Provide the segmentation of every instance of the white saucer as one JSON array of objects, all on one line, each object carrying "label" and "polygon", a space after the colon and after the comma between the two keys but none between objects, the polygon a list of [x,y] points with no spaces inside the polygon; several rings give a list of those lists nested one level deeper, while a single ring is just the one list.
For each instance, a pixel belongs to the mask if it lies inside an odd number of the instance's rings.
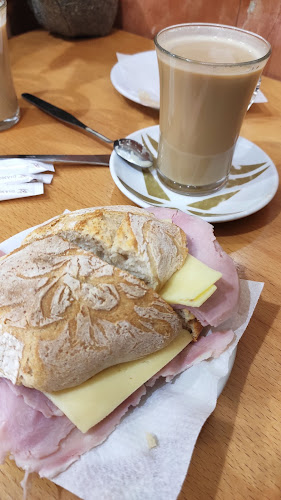
[{"label": "white saucer", "polygon": [[[277,169],[272,161],[264,151],[247,139],[240,137],[237,143],[230,177],[228,182],[224,188],[211,195],[199,197],[186,196],[172,192],[162,184],[154,167],[147,171],[143,171],[132,168],[121,159],[113,152],[110,159],[110,171],[113,179],[118,188],[133,202],[142,207],[154,206],[176,208],[188,213],[199,216],[209,222],[224,222],[242,218],[254,213],[268,204],[274,196],[277,190],[279,181]],[[128,136],[142,143],[149,148],[156,160],[159,135],[159,126],[153,126],[133,133]]]},{"label": "white saucer", "polygon": [[159,109],[159,78],[156,51],[152,50],[131,55],[117,54],[118,58],[118,62],[113,67],[110,75],[111,81],[116,90],[125,97],[139,104],[153,108]]}]

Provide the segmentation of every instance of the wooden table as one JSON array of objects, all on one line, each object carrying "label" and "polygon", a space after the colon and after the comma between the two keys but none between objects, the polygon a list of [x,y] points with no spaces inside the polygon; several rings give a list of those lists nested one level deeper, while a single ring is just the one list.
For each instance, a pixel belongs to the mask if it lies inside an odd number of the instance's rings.
[{"label": "wooden table", "polygon": [[[245,219],[216,225],[215,232],[224,249],[232,255],[238,264],[241,277],[265,282],[264,291],[245,335],[240,343],[232,374],[215,410],[201,432],[179,500],[235,499],[276,500],[281,498],[281,398],[280,383],[281,377],[280,294],[281,199],[279,190],[272,202],[257,213]],[[118,30],[105,38],[71,41],[66,41],[37,30],[10,40],[11,57],[17,94],[24,92],[34,93],[70,111],[90,126],[113,138],[121,137],[141,128],[158,123],[158,112],[130,102],[117,93],[110,83],[110,69],[116,61],[116,51],[131,53],[153,49],[153,42]],[[132,203],[115,187],[107,167],[62,167],[57,167],[52,186],[46,186],[44,196],[1,202],[0,210],[1,241],[20,231],[60,213],[66,208],[73,210],[88,206]],[[18,125],[0,135],[0,154],[51,154],[108,153],[110,148],[92,137],[57,122],[20,99],[22,118]],[[263,78],[262,89],[270,102],[266,104],[255,104],[247,114],[241,134],[264,149],[280,170],[281,154],[280,138],[281,126],[281,82]],[[24,474],[8,461],[0,469],[0,500],[19,500],[22,493],[19,483]],[[27,499],[73,500],[75,496],[50,482],[35,477]]]}]

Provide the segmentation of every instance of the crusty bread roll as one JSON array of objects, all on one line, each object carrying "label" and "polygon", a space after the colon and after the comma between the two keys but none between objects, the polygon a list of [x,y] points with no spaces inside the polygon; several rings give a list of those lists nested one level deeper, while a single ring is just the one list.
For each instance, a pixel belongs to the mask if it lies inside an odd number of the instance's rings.
[{"label": "crusty bread roll", "polygon": [[[43,238],[24,245],[0,260],[0,374],[15,383],[50,392],[77,385],[109,366],[139,358],[165,347],[182,329],[181,320],[169,305],[152,289],[139,279],[103,261],[92,253],[79,248],[73,243],[58,236],[41,236]],[[134,225],[134,217],[122,219],[122,229],[126,227],[132,239],[119,237],[125,247],[127,242],[129,258],[131,245],[142,240],[146,225],[144,221],[138,222],[138,229]],[[85,218],[82,226],[94,232],[96,226]],[[73,221],[73,228],[82,221],[79,215],[67,219]],[[95,221],[98,226],[103,218],[99,210]],[[56,230],[56,223],[63,224],[63,217],[52,224]],[[112,240],[112,233],[108,230],[108,241]],[[167,227],[166,235],[175,234]],[[120,219],[123,212],[116,212]],[[148,216],[148,224],[154,224]]]},{"label": "crusty bread roll", "polygon": [[109,207],[100,207],[81,210],[61,215],[42,225],[27,236],[25,243],[50,235],[58,235],[84,249],[92,252],[103,260],[130,273],[143,280],[151,287],[158,291],[174,272],[182,267],[187,255],[186,235],[180,228],[168,221],[157,219],[152,213],[140,208],[128,206],[113,206]]}]

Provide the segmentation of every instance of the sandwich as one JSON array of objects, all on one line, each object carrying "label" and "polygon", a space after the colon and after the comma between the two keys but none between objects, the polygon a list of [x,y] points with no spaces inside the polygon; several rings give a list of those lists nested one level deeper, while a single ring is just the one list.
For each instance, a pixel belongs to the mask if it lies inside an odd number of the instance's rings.
[{"label": "sandwich", "polygon": [[204,336],[204,326],[218,327],[238,309],[239,283],[235,265],[215,239],[212,226],[204,221],[176,210],[155,208],[148,210],[127,206],[86,208],[58,216],[37,228],[26,237],[21,246],[0,259],[0,423],[0,462],[9,454],[26,473],[37,472],[43,477],[52,478],[67,468],[83,454],[102,443],[114,429],[129,408],[135,406],[160,377],[168,381],[196,362],[220,355],[234,339],[233,331],[214,332],[208,337]]}]

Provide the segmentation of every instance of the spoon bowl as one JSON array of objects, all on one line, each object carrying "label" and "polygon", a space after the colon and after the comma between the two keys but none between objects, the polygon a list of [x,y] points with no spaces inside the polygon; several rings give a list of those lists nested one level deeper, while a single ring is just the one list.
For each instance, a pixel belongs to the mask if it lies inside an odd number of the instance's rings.
[{"label": "spoon bowl", "polygon": [[125,138],[114,140],[108,138],[102,134],[94,130],[87,126],[71,114],[29,93],[23,93],[22,97],[29,102],[37,107],[41,110],[60,121],[79,128],[87,132],[92,134],[101,140],[109,144],[113,144],[114,149],[117,155],[120,157],[133,167],[144,169],[150,168],[153,164],[153,158],[150,152],[141,144],[131,139]]},{"label": "spoon bowl", "polygon": [[153,164],[153,158],[150,152],[141,144],[135,140],[126,138],[122,138],[114,141],[114,149],[117,155],[133,166],[143,169],[150,168]]}]

